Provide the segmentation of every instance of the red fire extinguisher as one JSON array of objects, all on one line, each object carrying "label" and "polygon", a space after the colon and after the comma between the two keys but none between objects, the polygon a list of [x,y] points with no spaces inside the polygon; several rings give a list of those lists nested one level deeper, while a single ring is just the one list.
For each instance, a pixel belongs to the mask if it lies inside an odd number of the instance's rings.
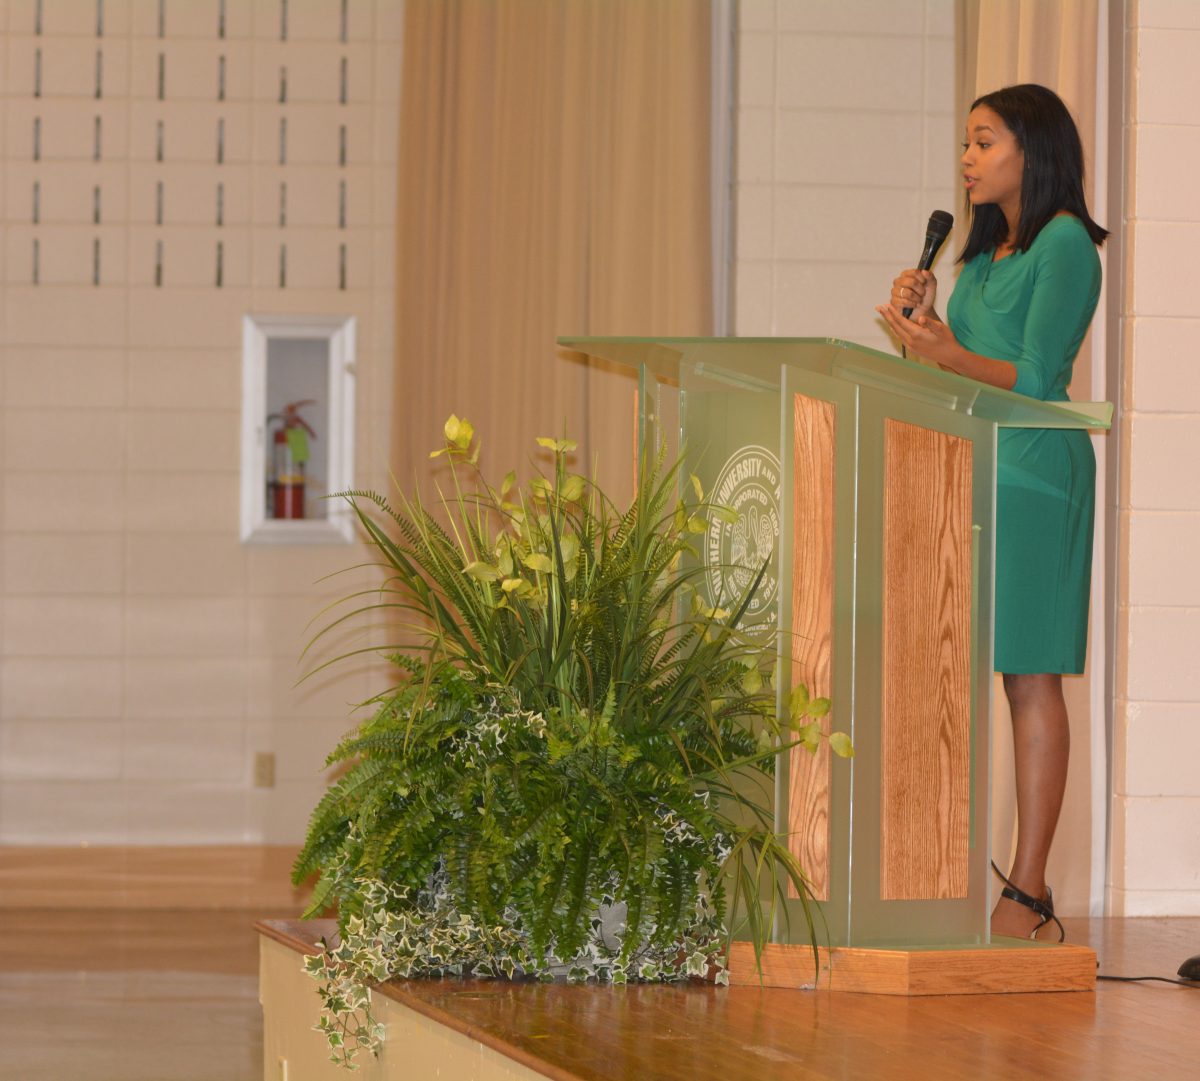
[{"label": "red fire extinguisher", "polygon": [[315,431],[299,414],[298,410],[304,406],[316,404],[314,400],[304,400],[285,404],[282,413],[269,415],[267,422],[278,421],[280,425],[274,432],[272,444],[272,470],[269,482],[271,514],[276,519],[305,519],[305,464],[309,457],[308,436],[316,437]]}]

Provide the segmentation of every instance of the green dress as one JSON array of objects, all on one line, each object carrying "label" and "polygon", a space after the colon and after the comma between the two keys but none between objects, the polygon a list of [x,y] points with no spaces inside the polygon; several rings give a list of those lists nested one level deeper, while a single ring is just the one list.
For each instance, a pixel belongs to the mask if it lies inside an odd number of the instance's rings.
[{"label": "green dress", "polygon": [[[1088,433],[1079,430],[1001,429],[998,434],[996,540],[995,669],[1005,673],[1082,673],[1086,652],[1095,493],[1095,459]],[[1013,391],[1046,401],[1066,401],[1073,363],[1092,318],[1099,295],[1101,272],[1097,249],[1079,219],[1062,214],[1045,225],[1029,249],[993,263],[991,250],[979,254],[964,266],[947,308],[948,322],[959,342],[971,352],[1015,363],[1018,375]]]}]

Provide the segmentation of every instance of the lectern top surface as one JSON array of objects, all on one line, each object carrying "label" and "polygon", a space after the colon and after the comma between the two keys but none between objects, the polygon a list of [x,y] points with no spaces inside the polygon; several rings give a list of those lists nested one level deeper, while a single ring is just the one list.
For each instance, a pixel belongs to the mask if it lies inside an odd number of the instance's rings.
[{"label": "lectern top surface", "polygon": [[779,391],[786,367],[799,368],[880,390],[915,397],[942,408],[988,420],[1002,427],[1107,429],[1111,426],[1112,404],[1105,402],[1045,402],[997,388],[931,366],[836,338],[559,337],[559,346],[632,367],[645,369],[661,382],[678,383],[707,377],[752,388]]}]

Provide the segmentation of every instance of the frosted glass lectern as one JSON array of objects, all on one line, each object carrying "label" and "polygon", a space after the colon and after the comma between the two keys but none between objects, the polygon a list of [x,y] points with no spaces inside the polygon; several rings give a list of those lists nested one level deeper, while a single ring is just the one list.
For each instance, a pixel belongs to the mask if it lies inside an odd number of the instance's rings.
[{"label": "frosted glass lectern", "polygon": [[[852,734],[857,756],[847,762],[794,749],[778,764],[775,819],[811,879],[834,947],[912,948],[986,945],[989,932],[989,766],[993,641],[993,561],[997,428],[1004,427],[1107,429],[1112,419],[1109,403],[1045,403],[843,341],[828,339],[690,339],[560,338],[562,347],[629,366],[638,372],[639,437],[681,447],[710,497],[738,511],[737,525],[714,523],[704,539],[707,579],[714,592],[739,585],[733,564],[755,565],[771,554],[771,567],[748,616],[751,623],[781,630],[780,700],[798,683],[832,699],[831,725]],[[805,929],[799,914],[778,923],[775,940],[787,943],[788,926]]]}]

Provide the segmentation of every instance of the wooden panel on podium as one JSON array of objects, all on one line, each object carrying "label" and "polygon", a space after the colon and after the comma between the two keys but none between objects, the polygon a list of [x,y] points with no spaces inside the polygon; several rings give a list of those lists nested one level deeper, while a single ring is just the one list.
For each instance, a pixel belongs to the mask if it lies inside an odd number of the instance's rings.
[{"label": "wooden panel on podium", "polygon": [[[829,697],[831,690],[833,614],[834,504],[834,474],[836,409],[833,403],[798,394],[793,399],[794,418],[791,607],[791,657],[792,687],[803,682],[812,697]],[[832,755],[824,742],[815,755],[802,747],[792,748],[790,762],[788,845],[809,877],[814,899],[829,900],[831,791]],[[832,714],[822,719],[825,732],[831,731]]]},{"label": "wooden panel on podium", "polygon": [[885,901],[967,897],[970,814],[972,527],[972,443],[955,436],[891,419],[885,425],[884,623],[881,827],[881,896]]}]

